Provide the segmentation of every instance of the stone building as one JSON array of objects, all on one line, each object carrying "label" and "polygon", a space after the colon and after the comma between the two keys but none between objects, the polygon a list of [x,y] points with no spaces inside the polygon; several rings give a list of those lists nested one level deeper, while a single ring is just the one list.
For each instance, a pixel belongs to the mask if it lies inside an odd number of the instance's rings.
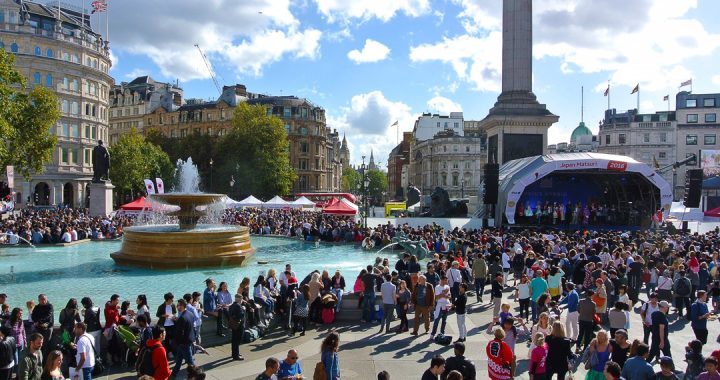
[{"label": "stone building", "polygon": [[108,95],[114,81],[108,73],[111,63],[108,44],[91,28],[89,15],[78,8],[73,8],[61,3],[61,7],[25,1],[0,0],[0,47],[15,56],[15,68],[27,78],[28,87],[44,86],[54,91],[58,98],[61,116],[57,124],[51,131],[59,139],[50,163],[46,164],[43,173],[34,173],[29,181],[17,180],[15,188],[18,203],[33,202],[40,205],[67,205],[73,207],[86,207],[89,193],[87,187],[92,179],[92,150],[97,144],[97,140],[108,141]]},{"label": "stone building", "polygon": [[684,90],[676,95],[676,123],[677,127],[676,136],[676,160],[681,161],[693,154],[698,157],[696,165],[689,165],[676,171],[675,191],[676,199],[684,195],[686,169],[701,168],[700,150],[720,150],[717,137],[720,132],[720,123],[718,123],[718,115],[720,115],[720,93],[704,94],[693,94]]},{"label": "stone building", "polygon": [[404,199],[407,185],[403,185],[403,168],[407,167],[410,163],[410,146],[412,142],[412,132],[403,132],[403,140],[395,147],[391,151],[388,157],[388,170],[387,174],[388,178],[388,190],[391,198],[398,200]]},{"label": "stone building", "polygon": [[109,125],[110,145],[115,144],[121,135],[128,133],[133,127],[140,133],[144,134],[145,119],[147,114],[151,113],[159,107],[164,108],[168,113],[177,110],[184,102],[182,89],[176,84],[158,82],[147,76],[141,76],[129,82],[124,82],[114,86],[110,92],[110,121]]},{"label": "stone building", "polygon": [[339,158],[340,162],[343,166],[344,167],[350,167],[350,153],[348,145],[346,138],[344,133],[343,137],[340,150],[339,153]]}]

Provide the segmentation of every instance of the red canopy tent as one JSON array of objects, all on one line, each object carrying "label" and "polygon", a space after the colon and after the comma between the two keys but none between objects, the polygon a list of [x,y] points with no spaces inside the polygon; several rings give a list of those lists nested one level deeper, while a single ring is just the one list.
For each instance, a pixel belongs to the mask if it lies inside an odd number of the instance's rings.
[{"label": "red canopy tent", "polygon": [[345,203],[348,202],[344,200],[342,201],[338,201],[331,205],[324,208],[323,212],[324,214],[339,215],[356,215],[358,210]]},{"label": "red canopy tent", "polygon": [[720,207],[717,207],[717,208],[710,210],[704,212],[704,215],[710,217],[720,217]]},{"label": "red canopy tent", "polygon": [[316,203],[316,207],[322,208],[326,208],[333,205],[334,205],[341,201],[337,198],[333,197],[326,201]]},{"label": "red canopy tent", "polygon": [[121,210],[130,211],[141,211],[147,208],[147,209],[151,209],[152,208],[148,206],[146,202],[146,197],[143,196],[129,203],[125,204],[121,206],[120,207]]}]

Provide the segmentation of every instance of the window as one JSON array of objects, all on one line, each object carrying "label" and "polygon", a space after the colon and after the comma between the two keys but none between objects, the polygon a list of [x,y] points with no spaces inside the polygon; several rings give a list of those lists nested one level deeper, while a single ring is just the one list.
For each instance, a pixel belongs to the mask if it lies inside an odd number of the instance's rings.
[{"label": "window", "polygon": [[62,125],[62,129],[61,136],[63,136],[68,137],[70,134],[69,126],[67,123],[63,123]]},{"label": "window", "polygon": [[63,163],[67,163],[69,162],[69,158],[68,156],[70,152],[69,149],[65,148],[60,148],[61,156],[61,160]]},{"label": "window", "polygon": [[71,113],[76,115],[80,113],[79,110],[79,106],[78,102],[72,102],[71,105]]},{"label": "window", "polygon": [[457,169],[459,168],[459,164],[456,160],[454,163],[453,161],[453,169]]},{"label": "window", "polygon": [[471,163],[470,161],[466,161],[465,164],[465,169],[471,169]]},{"label": "window", "polygon": [[704,138],[704,145],[715,145],[716,143],[716,135],[705,135]]},{"label": "window", "polygon": [[301,135],[307,135],[308,133],[307,128],[305,127],[300,127],[300,129],[299,130]]},{"label": "window", "polygon": [[187,136],[188,129],[186,128],[182,129],[181,129],[180,133],[180,137],[183,138]]},{"label": "window", "polygon": [[608,145],[610,144],[611,140],[611,135],[607,134],[609,135],[605,135],[605,144]]},{"label": "window", "polygon": [[266,112],[266,116],[272,116],[273,112],[273,108],[271,107],[267,107]]},{"label": "window", "polygon": [[304,153],[308,153],[309,147],[307,142],[300,142],[300,152]]},{"label": "window", "polygon": [[703,105],[705,107],[715,107],[715,99],[713,98],[706,98],[705,100],[704,98]]},{"label": "window", "polygon": [[79,129],[77,124],[73,124],[72,126],[71,124],[71,137],[79,138]]},{"label": "window", "polygon": [[67,113],[69,110],[69,104],[67,100],[62,100],[61,105],[61,109],[63,113]]},{"label": "window", "polygon": [[39,72],[35,72],[34,75],[34,83],[36,84],[40,84],[41,82],[41,74]]},{"label": "window", "polygon": [[620,145],[621,143],[621,145],[626,143],[626,135],[624,134],[619,134],[619,138],[618,141]]},{"label": "window", "polygon": [[299,169],[302,170],[307,170],[307,160],[303,159],[302,159],[300,160],[299,161]]},{"label": "window", "polygon": [[147,125],[150,126],[152,125],[152,119],[151,117],[147,119]]},{"label": "window", "polygon": [[437,122],[437,128],[440,128],[441,127],[441,123],[439,122]]},{"label": "window", "polygon": [[284,107],[283,110],[283,117],[288,118],[292,117],[291,116],[291,107]]},{"label": "window", "polygon": [[659,152],[658,157],[661,159],[666,159],[666,152]]},{"label": "window", "polygon": [[716,121],[716,114],[714,113],[709,113],[704,115],[705,121],[707,123],[715,123]]},{"label": "window", "polygon": [[452,182],[452,186],[459,186],[459,175],[455,173],[453,175]]},{"label": "window", "polygon": [[459,124],[460,123],[456,122],[455,121],[454,126],[455,129],[459,128]]},{"label": "window", "polygon": [[697,100],[695,99],[686,99],[686,108],[693,108],[697,107]]},{"label": "window", "polygon": [[[0,41],[0,49],[4,49],[5,47],[5,46],[4,42]],[[1,15],[3,13],[1,12],[0,12]],[[0,23],[2,23],[1,20]]]},{"label": "window", "polygon": [[220,120],[225,120],[225,109],[220,109]]},{"label": "window", "polygon": [[650,141],[650,133],[643,133],[643,142],[645,143],[649,143]]},{"label": "window", "polygon": [[314,169],[317,170],[321,170],[320,164],[320,160],[316,158],[315,161],[315,165]]},{"label": "window", "polygon": [[686,135],[686,145],[697,145],[698,140],[697,139],[697,135]]},{"label": "window", "polygon": [[65,52],[63,52],[62,59],[65,61],[70,61],[70,58],[69,53]]},{"label": "window", "polygon": [[53,58],[54,57],[53,50],[51,48],[47,48],[46,51],[46,56],[50,58]]},{"label": "window", "polygon": [[[289,124],[285,124],[284,128],[285,128],[286,133],[289,134],[291,133],[291,128]],[[221,116],[222,118],[222,114],[221,112]]]},{"label": "window", "polygon": [[458,145],[454,145],[453,148],[453,152],[458,152],[459,148],[459,147]]},{"label": "window", "polygon": [[469,153],[470,151],[470,146],[466,146],[466,147],[465,151]]},{"label": "window", "polygon": [[664,132],[660,133],[659,134],[659,141],[664,143],[667,142],[667,134]]},{"label": "window", "polygon": [[46,73],[46,79],[45,77],[46,82],[46,86],[48,87],[52,87],[53,85],[53,79],[52,74],[48,73],[47,75]]},{"label": "window", "polygon": [[11,46],[11,52],[16,53],[19,51],[19,47],[18,47],[17,43],[12,43]]},{"label": "window", "polygon": [[698,115],[696,114],[687,114],[687,123],[697,123],[698,121]]},{"label": "window", "polygon": [[34,49],[34,54],[37,56],[41,56],[42,54],[42,49],[40,47],[36,46]]}]

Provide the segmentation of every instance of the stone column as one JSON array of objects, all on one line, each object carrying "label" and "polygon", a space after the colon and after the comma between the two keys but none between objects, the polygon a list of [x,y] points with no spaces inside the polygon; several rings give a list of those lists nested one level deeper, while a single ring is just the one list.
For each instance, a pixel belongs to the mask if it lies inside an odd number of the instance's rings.
[{"label": "stone column", "polygon": [[503,7],[503,33],[502,56],[502,93],[519,91],[532,92],[532,0],[504,0]]}]

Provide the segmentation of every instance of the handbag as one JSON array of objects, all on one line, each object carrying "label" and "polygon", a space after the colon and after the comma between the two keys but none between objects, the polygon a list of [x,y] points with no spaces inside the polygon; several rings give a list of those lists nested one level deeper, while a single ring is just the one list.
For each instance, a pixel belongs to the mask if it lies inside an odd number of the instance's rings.
[{"label": "handbag", "polygon": [[321,360],[320,362],[316,363],[313,375],[313,380],[327,380],[327,375],[324,364]]}]

